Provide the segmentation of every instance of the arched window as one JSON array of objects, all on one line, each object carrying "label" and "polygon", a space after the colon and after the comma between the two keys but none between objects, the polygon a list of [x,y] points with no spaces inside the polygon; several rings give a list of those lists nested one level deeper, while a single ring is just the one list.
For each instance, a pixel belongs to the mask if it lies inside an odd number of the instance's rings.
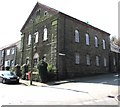
[{"label": "arched window", "polygon": [[48,38],[47,29],[45,25],[44,30],[43,41],[46,41]]},{"label": "arched window", "polygon": [[38,53],[35,53],[33,57],[34,65],[35,66],[36,66],[39,60],[39,56]]},{"label": "arched window", "polygon": [[86,45],[90,45],[90,37],[88,33],[86,33]]},{"label": "arched window", "polygon": [[32,44],[31,43],[31,34],[29,34],[28,39],[28,45]]},{"label": "arched window", "polygon": [[95,47],[98,47],[98,39],[95,35]]},{"label": "arched window", "polygon": [[38,43],[38,32],[36,32],[34,33],[35,39],[35,43]]},{"label": "arched window", "polygon": [[102,40],[103,48],[104,49],[106,49],[106,43],[104,39]]},{"label": "arched window", "polygon": [[79,31],[77,30],[75,30],[75,42],[79,42],[78,43],[80,42],[80,38]]}]

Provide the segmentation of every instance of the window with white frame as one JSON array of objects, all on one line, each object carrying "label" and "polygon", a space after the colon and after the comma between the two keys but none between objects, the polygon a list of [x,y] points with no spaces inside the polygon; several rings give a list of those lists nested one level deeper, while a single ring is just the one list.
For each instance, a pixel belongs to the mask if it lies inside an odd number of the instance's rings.
[{"label": "window with white frame", "polygon": [[78,30],[75,30],[75,42],[79,43],[80,41],[80,35]]},{"label": "window with white frame", "polygon": [[88,53],[86,56],[86,61],[87,65],[90,65],[90,55]]},{"label": "window with white frame", "polygon": [[31,43],[31,34],[29,34],[28,39],[28,45],[32,44]]},{"label": "window with white frame", "polygon": [[75,64],[80,64],[80,57],[79,53],[76,53],[75,56]]},{"label": "window with white frame", "polygon": [[98,47],[98,39],[95,35],[95,47]]},{"label": "window with white frame", "polygon": [[38,43],[38,34],[40,33],[36,32],[34,33],[35,39],[35,43]]},{"label": "window with white frame", "polygon": [[8,49],[7,52],[7,56],[10,55],[10,49]]},{"label": "window with white frame", "polygon": [[15,52],[15,48],[11,48],[11,54],[13,55]]},{"label": "window with white frame", "polygon": [[5,67],[9,66],[7,65],[7,61],[5,61]]},{"label": "window with white frame", "polygon": [[10,66],[10,60],[6,60],[8,61],[5,61],[5,67]]},{"label": "window with white frame", "polygon": [[46,26],[45,25],[44,30],[43,41],[46,41],[48,38],[48,34]]},{"label": "window with white frame", "polygon": [[10,64],[12,68],[13,66],[14,68],[14,60],[11,60]]},{"label": "window with white frame", "polygon": [[103,48],[104,49],[106,49],[106,43],[104,39],[102,40]]},{"label": "window with white frame", "polygon": [[99,66],[100,64],[99,56],[96,56],[96,66]]},{"label": "window with white frame", "polygon": [[106,68],[107,64],[107,60],[104,56],[104,65]]},{"label": "window with white frame", "polygon": [[2,55],[0,56],[4,57],[4,50],[2,50]]},{"label": "window with white frame", "polygon": [[86,33],[86,45],[90,45],[90,37],[88,33]]},{"label": "window with white frame", "polygon": [[10,66],[10,60],[8,60],[7,63],[8,66]]}]

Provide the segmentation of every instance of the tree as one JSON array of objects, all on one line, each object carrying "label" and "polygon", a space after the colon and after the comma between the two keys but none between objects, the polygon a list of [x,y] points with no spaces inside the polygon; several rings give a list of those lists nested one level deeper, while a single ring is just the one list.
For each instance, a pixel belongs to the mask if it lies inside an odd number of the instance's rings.
[{"label": "tree", "polygon": [[116,45],[120,46],[120,37],[116,38],[115,36],[111,38],[111,42]]},{"label": "tree", "polygon": [[119,36],[117,43],[119,47],[120,45],[120,37]]}]

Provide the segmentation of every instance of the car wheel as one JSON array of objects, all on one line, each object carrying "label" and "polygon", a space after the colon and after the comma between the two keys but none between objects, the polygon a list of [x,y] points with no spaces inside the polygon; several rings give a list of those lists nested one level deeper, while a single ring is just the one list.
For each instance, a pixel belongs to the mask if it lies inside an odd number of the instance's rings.
[{"label": "car wheel", "polygon": [[5,78],[4,80],[3,78],[2,83],[5,84],[6,82]]},{"label": "car wheel", "polygon": [[16,84],[19,84],[19,80],[18,81],[17,79]]}]

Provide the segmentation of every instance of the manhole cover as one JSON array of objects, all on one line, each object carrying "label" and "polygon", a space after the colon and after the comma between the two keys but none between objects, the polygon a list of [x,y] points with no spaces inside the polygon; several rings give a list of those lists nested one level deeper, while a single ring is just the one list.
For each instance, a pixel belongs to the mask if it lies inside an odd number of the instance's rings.
[{"label": "manhole cover", "polygon": [[120,102],[120,95],[118,95],[117,98]]}]

